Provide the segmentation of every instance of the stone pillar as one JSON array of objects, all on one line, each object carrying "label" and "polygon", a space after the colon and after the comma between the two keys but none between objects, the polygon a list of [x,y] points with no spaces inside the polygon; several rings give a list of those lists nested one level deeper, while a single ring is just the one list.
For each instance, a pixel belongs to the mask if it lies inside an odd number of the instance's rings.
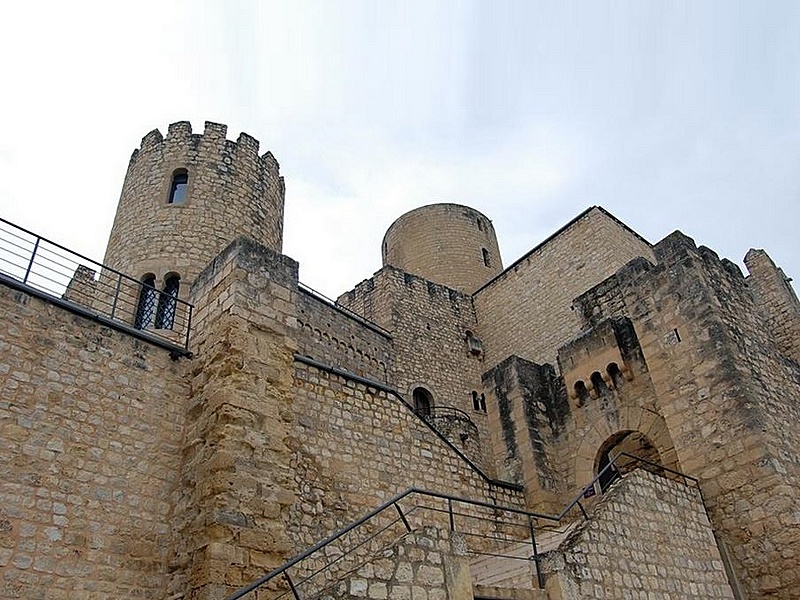
[{"label": "stone pillar", "polygon": [[182,474],[186,491],[175,513],[181,539],[176,554],[176,576],[171,592],[185,591],[185,599],[216,600],[281,564],[294,549],[285,529],[284,518],[294,498],[290,474],[290,453],[286,443],[292,414],[293,355],[297,347],[293,337],[297,263],[247,239],[233,241],[198,277],[192,292],[196,306],[193,345],[196,352]]},{"label": "stone pillar", "polygon": [[552,455],[553,441],[565,426],[570,410],[562,380],[556,376],[552,366],[535,364],[513,355],[483,375],[483,383],[493,404],[498,410],[489,412],[490,428],[493,433],[492,446],[497,457],[500,478],[524,484],[526,505],[540,512],[559,512],[563,507],[558,486],[559,475]]}]

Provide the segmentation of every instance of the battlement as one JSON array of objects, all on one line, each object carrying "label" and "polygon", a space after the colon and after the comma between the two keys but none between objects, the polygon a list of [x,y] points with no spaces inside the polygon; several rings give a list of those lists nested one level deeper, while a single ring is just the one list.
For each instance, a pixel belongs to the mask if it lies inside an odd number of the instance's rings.
[{"label": "battlement", "polygon": [[216,149],[219,159],[226,163],[231,160],[259,161],[266,171],[272,175],[278,176],[279,164],[272,153],[268,151],[259,157],[260,142],[249,134],[241,132],[235,142],[227,138],[227,125],[205,121],[203,134],[194,133],[190,121],[178,121],[168,125],[166,137],[157,129],[152,130],[142,138],[139,148],[134,149],[129,163],[134,164],[143,154],[183,147],[195,152],[201,151],[211,158],[212,149]]},{"label": "battlement", "polygon": [[[279,253],[282,248],[283,213],[285,190],[284,181],[279,172],[279,164],[270,151],[259,156],[259,140],[242,132],[236,141],[227,138],[227,125],[206,121],[203,133],[194,133],[190,121],[179,121],[169,125],[165,136],[157,128],[144,136],[130,160],[106,254],[106,263],[138,277],[154,276],[156,285],[163,286],[167,278],[177,276],[188,285],[211,259],[237,237],[245,236]],[[181,231],[180,240],[173,234]]]}]

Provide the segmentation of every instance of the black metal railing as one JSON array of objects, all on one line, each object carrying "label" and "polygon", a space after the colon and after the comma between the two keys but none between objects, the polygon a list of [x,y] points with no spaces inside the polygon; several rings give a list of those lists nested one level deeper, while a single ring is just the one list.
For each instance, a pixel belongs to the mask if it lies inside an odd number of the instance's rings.
[{"label": "black metal railing", "polygon": [[[588,520],[589,515],[582,502],[588,490],[593,489],[611,468],[621,477],[636,464],[651,472],[700,487],[697,479],[648,460],[624,452],[613,458],[557,515],[541,513],[414,488],[397,495],[354,522],[319,542],[274,570],[232,594],[226,600],[237,600],[266,585],[275,590],[275,600],[286,597],[296,600],[321,596],[335,586],[344,577],[357,570],[378,552],[387,548],[402,535],[415,529],[412,525],[430,526],[433,522],[474,541],[468,544],[468,554],[526,561],[532,564],[538,587],[543,590],[545,584],[541,564],[542,556],[537,545],[537,536],[544,531],[566,532],[562,522],[575,507],[579,507],[583,518]],[[530,553],[524,557],[503,552],[512,544],[530,544]],[[353,540],[351,536],[362,529],[366,531],[362,538]],[[392,535],[385,542],[373,543],[385,534]],[[615,464],[625,458],[625,471]],[[351,561],[346,567],[342,566],[347,557]],[[345,546],[331,549],[334,544]],[[472,524],[464,528],[464,521]]]},{"label": "black metal railing", "polygon": [[424,419],[436,420],[436,418],[442,418],[449,417],[458,419],[463,421],[467,421],[474,424],[468,413],[455,407],[447,406],[438,405],[430,407],[420,407],[414,408],[414,412]]},{"label": "black metal railing", "polygon": [[177,288],[163,291],[75,252],[12,223],[0,217],[0,281],[50,300],[68,309],[76,309],[84,315],[131,332],[142,338],[170,347],[177,347],[187,352],[193,306],[177,297]]}]

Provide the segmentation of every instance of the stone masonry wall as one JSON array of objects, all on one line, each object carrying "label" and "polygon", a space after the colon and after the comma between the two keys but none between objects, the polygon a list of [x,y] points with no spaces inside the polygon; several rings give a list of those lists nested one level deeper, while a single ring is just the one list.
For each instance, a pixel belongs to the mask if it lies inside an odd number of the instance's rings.
[{"label": "stone masonry wall", "polygon": [[179,472],[188,387],[184,374],[185,361],[171,361],[169,352],[83,318],[36,298],[0,285],[0,309],[5,319],[0,331],[0,564],[0,597],[57,600],[162,597],[167,585],[173,540],[172,509],[180,487]]},{"label": "stone masonry wall", "polygon": [[753,291],[764,316],[765,322],[779,350],[788,357],[800,362],[800,302],[791,285],[791,281],[763,250],[751,249],[745,257],[745,264],[750,274],[747,280],[748,285]]},{"label": "stone masonry wall", "polygon": [[394,267],[428,280],[470,294],[502,271],[502,261],[493,225],[487,217],[474,209],[461,205],[444,203],[425,206],[413,210],[401,216],[390,227],[383,238],[382,251],[383,265]]},{"label": "stone masonry wall", "polygon": [[[180,298],[185,298],[196,275],[237,236],[246,236],[280,253],[282,246],[284,187],[277,162],[270,152],[259,157],[259,142],[243,132],[235,142],[226,139],[227,126],[206,122],[203,135],[193,133],[189,122],[170,124],[166,138],[156,129],[142,139],[141,146],[132,154],[103,263],[139,279],[148,272],[156,276],[156,288],[161,289],[168,273],[179,273],[182,282]],[[188,171],[188,188],[185,202],[178,204],[168,204],[172,176],[177,168]]]},{"label": "stone masonry wall", "polygon": [[472,391],[482,392],[481,373],[485,368],[482,352],[473,353],[468,341],[468,332],[472,333],[475,339],[480,338],[471,297],[462,293],[390,267],[385,267],[374,276],[339,298],[340,303],[389,331],[393,341],[393,367],[392,386],[402,393],[412,405],[412,390],[419,386],[426,388],[432,395],[434,408],[438,406],[454,407],[467,413],[478,429],[484,450],[478,460],[488,472],[494,472],[494,465],[488,453],[489,435],[486,412],[473,409]]},{"label": "stone masonry wall", "polygon": [[484,343],[487,365],[493,365],[514,354],[533,362],[555,364],[557,348],[581,331],[581,320],[572,310],[572,300],[587,289],[602,281],[635,257],[646,257],[651,263],[655,261],[650,245],[600,208],[592,207],[559,232],[508,268],[499,276],[474,294],[475,308]]},{"label": "stone masonry wall", "polygon": [[355,600],[365,598],[373,600],[471,600],[472,592],[468,564],[463,554],[464,545],[463,540],[458,534],[451,534],[447,529],[424,528],[407,534],[338,584],[327,593],[320,596],[320,600]]},{"label": "stone masonry wall", "polygon": [[388,383],[391,371],[392,340],[390,336],[334,307],[323,300],[300,288],[298,296],[298,351],[302,354],[324,363],[338,367],[367,378]]},{"label": "stone masonry wall", "polygon": [[795,491],[800,485],[800,436],[796,428],[785,425],[800,420],[800,366],[777,351],[756,300],[737,267],[676,231],[656,246],[658,266],[632,263],[612,279],[581,296],[575,306],[588,325],[614,312],[631,316],[657,397],[657,406],[671,434],[682,470],[700,478],[708,510],[723,542],[729,547],[736,570],[751,596],[793,598],[800,594],[798,559],[800,555],[800,505]]},{"label": "stone masonry wall", "polygon": [[461,458],[416,415],[403,401],[388,393],[297,361],[295,367],[294,409],[296,417],[292,424],[289,444],[292,451],[292,472],[299,495],[286,524],[299,551],[355,520],[393,496],[411,487],[416,487],[508,506],[523,506],[522,492],[490,484]]},{"label": "stone masonry wall", "polygon": [[698,490],[641,470],[636,470],[614,484],[595,507],[590,520],[572,534],[564,545],[546,563],[545,568],[556,569],[548,577],[547,587],[551,592],[551,598],[614,598],[705,599],[734,597]]},{"label": "stone masonry wall", "polygon": [[292,362],[296,347],[297,262],[246,239],[235,240],[199,275],[193,291],[197,302],[190,403],[187,409],[186,435],[183,455],[181,494],[175,508],[175,523],[180,536],[174,559],[175,569],[169,592],[189,600],[218,600],[287,560],[292,544],[282,522],[297,494],[290,473],[289,434],[293,417]]}]

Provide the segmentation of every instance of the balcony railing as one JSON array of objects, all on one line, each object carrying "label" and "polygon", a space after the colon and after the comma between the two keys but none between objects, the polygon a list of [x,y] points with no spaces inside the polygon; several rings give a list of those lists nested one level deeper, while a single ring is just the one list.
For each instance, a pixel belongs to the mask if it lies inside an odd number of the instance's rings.
[{"label": "balcony railing", "polygon": [[164,292],[134,278],[70,250],[56,243],[0,218],[0,281],[36,294],[80,313],[171,349],[180,349],[182,354],[187,354],[193,306],[175,296],[177,291]]}]

